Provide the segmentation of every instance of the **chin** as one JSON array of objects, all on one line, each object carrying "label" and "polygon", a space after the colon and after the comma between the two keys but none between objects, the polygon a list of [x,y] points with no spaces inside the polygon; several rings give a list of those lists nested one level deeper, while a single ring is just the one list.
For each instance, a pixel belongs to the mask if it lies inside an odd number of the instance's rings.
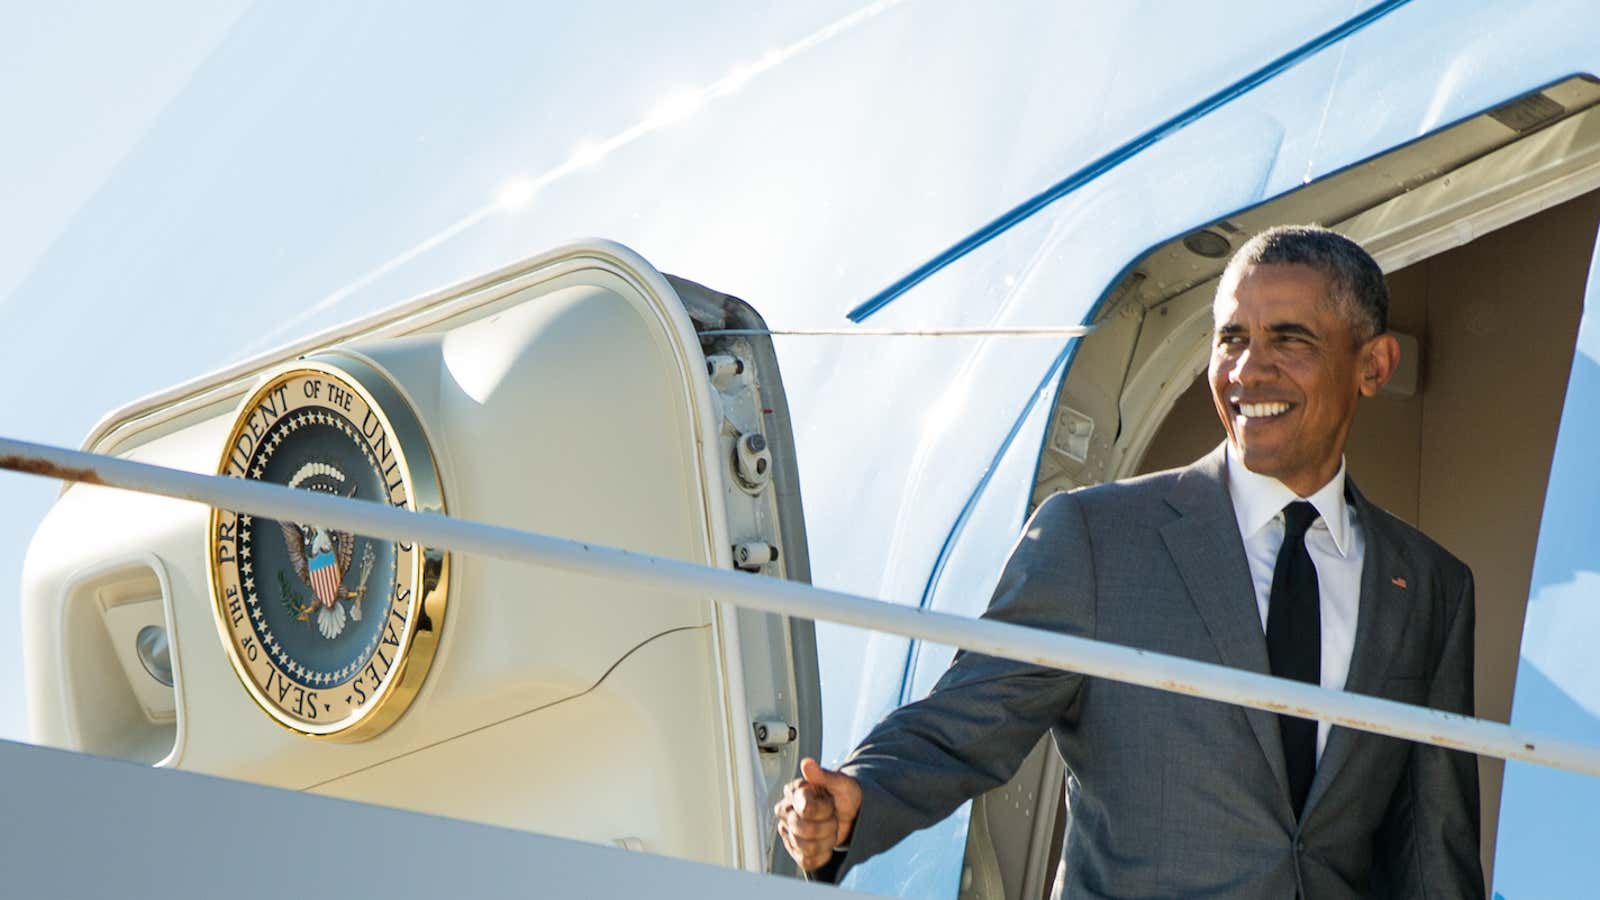
[{"label": "chin", "polygon": [[1277,478],[1284,469],[1276,455],[1262,449],[1250,449],[1236,443],[1232,445],[1244,467],[1257,474]]}]

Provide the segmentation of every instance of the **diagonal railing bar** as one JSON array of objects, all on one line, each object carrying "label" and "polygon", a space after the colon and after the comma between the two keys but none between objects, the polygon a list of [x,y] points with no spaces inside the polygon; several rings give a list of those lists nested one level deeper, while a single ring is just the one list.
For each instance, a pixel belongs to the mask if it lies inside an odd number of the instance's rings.
[{"label": "diagonal railing bar", "polygon": [[697,335],[702,338],[718,336],[816,336],[839,337],[1032,337],[1043,338],[1082,337],[1094,332],[1095,326],[986,326],[970,327],[958,326],[899,329],[877,329],[855,328],[831,329],[783,329],[731,328],[700,331]]},{"label": "diagonal railing bar", "polygon": [[1325,721],[1349,728],[1600,777],[1600,748],[1493,722],[1241,670],[1038,629],[893,604],[800,583],[762,577],[590,543],[254,481],[198,474],[112,457],[0,438],[0,469],[175,498],[277,520],[310,522],[383,539],[413,541],[451,551],[474,553],[596,577],[637,582],[658,589],[755,610],[882,631],[986,654],[1201,698]]}]

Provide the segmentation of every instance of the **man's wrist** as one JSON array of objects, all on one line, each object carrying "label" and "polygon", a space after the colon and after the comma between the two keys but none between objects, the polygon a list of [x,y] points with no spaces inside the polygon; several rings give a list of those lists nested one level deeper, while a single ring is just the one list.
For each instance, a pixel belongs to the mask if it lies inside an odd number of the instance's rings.
[{"label": "man's wrist", "polygon": [[803,871],[804,878],[808,881],[823,883],[834,884],[838,882],[838,873],[847,854],[845,849],[836,848],[828,861],[814,870]]}]

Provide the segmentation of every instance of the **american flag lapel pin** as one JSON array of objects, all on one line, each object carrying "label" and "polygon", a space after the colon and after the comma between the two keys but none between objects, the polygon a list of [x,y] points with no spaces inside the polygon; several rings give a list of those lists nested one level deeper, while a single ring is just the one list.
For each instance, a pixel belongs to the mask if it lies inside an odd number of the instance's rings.
[{"label": "american flag lapel pin", "polygon": [[1396,576],[1391,579],[1391,583],[1397,587],[1405,590],[1408,586],[1407,580],[1404,577]]}]

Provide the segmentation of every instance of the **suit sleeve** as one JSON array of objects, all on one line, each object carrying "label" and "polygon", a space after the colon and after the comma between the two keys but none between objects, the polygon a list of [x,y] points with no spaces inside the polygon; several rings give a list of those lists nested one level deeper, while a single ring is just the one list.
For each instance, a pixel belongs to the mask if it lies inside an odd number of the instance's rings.
[{"label": "suit sleeve", "polygon": [[[1411,746],[1407,764],[1378,837],[1378,879],[1381,896],[1437,898],[1483,898],[1485,891],[1480,858],[1479,828],[1480,814],[1476,755],[1420,743]],[[1430,686],[1428,706],[1465,715],[1474,715],[1474,591],[1471,573],[1467,570],[1443,644],[1439,663]]]},{"label": "suit sleeve", "polygon": [[[964,801],[1007,782],[1047,728],[1070,715],[1083,683],[1083,675],[972,653],[960,652],[927,698],[895,710],[869,733],[840,769],[862,782],[863,802],[847,851],[829,873],[835,881],[854,865],[897,844],[905,835],[941,821]],[[1079,503],[1068,493],[1049,497],[1029,520],[1005,567],[984,618],[1086,636],[1094,635],[1093,572],[1088,533]]]}]

